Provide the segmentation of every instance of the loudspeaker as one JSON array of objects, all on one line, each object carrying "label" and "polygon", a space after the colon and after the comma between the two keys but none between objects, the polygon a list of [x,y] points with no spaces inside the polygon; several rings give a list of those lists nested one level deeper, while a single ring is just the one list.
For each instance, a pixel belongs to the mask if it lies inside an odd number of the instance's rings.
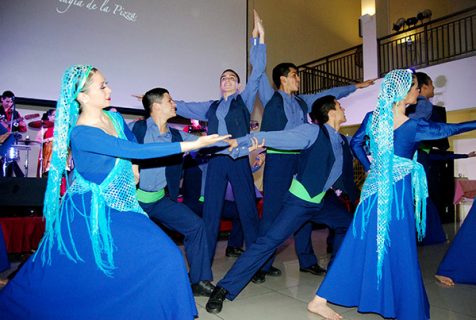
[{"label": "loudspeaker", "polygon": [[41,216],[47,179],[41,178],[26,178],[8,177],[6,178],[0,178],[0,216],[36,215],[40,214]]}]

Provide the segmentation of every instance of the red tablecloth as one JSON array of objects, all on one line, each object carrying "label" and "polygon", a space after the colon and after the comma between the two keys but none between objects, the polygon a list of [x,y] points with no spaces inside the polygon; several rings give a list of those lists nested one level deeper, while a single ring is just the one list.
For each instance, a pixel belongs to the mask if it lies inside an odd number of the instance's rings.
[{"label": "red tablecloth", "polygon": [[17,253],[28,252],[37,248],[40,241],[43,235],[45,227],[44,221],[42,217],[4,217],[0,219],[0,225],[2,228],[6,247],[8,253]]},{"label": "red tablecloth", "polygon": [[473,199],[476,195],[476,180],[462,179],[455,179],[455,187],[454,204],[458,204],[463,198]]}]

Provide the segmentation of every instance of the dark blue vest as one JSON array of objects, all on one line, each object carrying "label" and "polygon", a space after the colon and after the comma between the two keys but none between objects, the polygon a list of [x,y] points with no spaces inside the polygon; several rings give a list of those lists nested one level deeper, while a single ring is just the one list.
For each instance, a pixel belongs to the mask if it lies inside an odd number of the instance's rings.
[{"label": "dark blue vest", "polygon": [[[325,126],[320,126],[320,131],[318,137],[312,146],[302,151],[299,156],[298,169],[296,179],[301,182],[308,192],[311,197],[313,197],[324,191],[324,186],[328,178],[335,160],[334,154],[328,131]],[[343,150],[343,168],[342,173],[333,186],[348,194],[351,199],[357,197],[355,186],[353,179],[353,159],[346,139],[343,137],[344,141]]]},{"label": "dark blue vest", "polygon": [[[227,114],[225,117],[225,122],[227,127],[228,133],[232,135],[233,138],[237,138],[242,137],[250,133],[250,113],[240,95],[236,95],[238,96],[232,100]],[[210,107],[207,113],[208,125],[208,134],[218,134],[218,119],[216,115],[217,109],[219,104],[223,99],[212,102]]]},{"label": "dark blue vest", "polygon": [[349,198],[353,203],[357,199],[359,191],[357,189],[354,180],[353,162],[353,158],[347,138],[341,134],[343,141],[343,163],[342,174],[334,184],[334,187],[341,190],[346,193],[349,197]]},{"label": "dark blue vest", "polygon": [[[160,167],[166,167],[165,172],[167,184],[169,198],[175,201],[177,200],[179,194],[180,180],[182,176],[183,158],[183,154],[177,154],[164,157],[139,161],[138,163],[141,169]],[[147,127],[146,120],[139,120],[133,125],[132,131],[136,137],[137,141],[143,145]],[[183,140],[179,130],[169,127],[172,137],[172,142],[182,142]]]},{"label": "dark blue vest", "polygon": [[[283,97],[282,98],[281,94],[276,90],[269,102],[266,104],[262,118],[261,131],[279,131],[284,129],[288,121],[285,113]],[[302,99],[297,96],[294,96],[302,109],[304,122],[302,123],[306,123],[307,121],[308,108],[306,103]]]},{"label": "dark blue vest", "polygon": [[299,156],[298,167],[296,179],[303,184],[311,197],[313,197],[324,191],[324,186],[328,178],[334,162],[335,158],[328,132],[324,126],[320,126],[320,130],[317,138],[311,147],[302,150]]}]

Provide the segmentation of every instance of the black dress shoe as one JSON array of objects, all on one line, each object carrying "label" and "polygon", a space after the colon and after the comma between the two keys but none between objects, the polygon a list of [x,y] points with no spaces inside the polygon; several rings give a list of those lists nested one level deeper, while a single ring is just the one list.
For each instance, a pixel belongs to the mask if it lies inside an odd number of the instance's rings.
[{"label": "black dress shoe", "polygon": [[266,281],[266,277],[265,279],[266,273],[263,271],[259,270],[253,277],[251,281],[254,283],[258,284],[263,283]]},{"label": "black dress shoe", "polygon": [[227,247],[226,250],[225,255],[228,257],[232,257],[236,258],[240,256],[244,251],[243,249],[234,247]]},{"label": "black dress shoe", "polygon": [[223,303],[228,293],[228,291],[222,287],[216,286],[211,295],[206,305],[206,308],[207,312],[211,313],[216,314],[220,313],[223,307]]},{"label": "black dress shoe", "polygon": [[210,281],[201,281],[195,284],[192,284],[192,291],[194,296],[201,296],[210,297],[215,287]]},{"label": "black dress shoe", "polygon": [[306,268],[300,268],[300,271],[303,272],[310,273],[314,275],[320,275],[318,276],[324,275],[328,271],[325,269],[320,267],[320,266],[316,264]]},{"label": "black dress shoe", "polygon": [[282,273],[281,270],[273,266],[271,266],[269,270],[264,273],[268,276],[277,277],[281,276]]}]

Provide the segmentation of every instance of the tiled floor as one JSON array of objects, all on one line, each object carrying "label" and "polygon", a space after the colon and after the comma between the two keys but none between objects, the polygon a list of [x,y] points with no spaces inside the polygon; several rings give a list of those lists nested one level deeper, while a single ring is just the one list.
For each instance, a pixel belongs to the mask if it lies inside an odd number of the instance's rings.
[{"label": "tiled floor", "polygon": [[[290,239],[281,249],[274,265],[283,271],[283,275],[279,277],[268,277],[265,283],[257,285],[251,282],[233,302],[225,301],[223,311],[217,315],[208,314],[205,309],[207,299],[200,297],[196,299],[200,319],[215,319],[236,320],[234,319],[261,320],[322,319],[321,317],[308,312],[306,308],[307,303],[313,298],[316,289],[324,278],[322,277],[300,272],[292,241]],[[463,320],[476,319],[476,286],[458,284],[453,288],[444,288],[435,281],[433,275],[447,248],[448,244],[419,247],[420,260],[425,285],[430,302],[431,320]],[[213,268],[215,279],[218,281],[233,263],[235,259],[224,257],[226,242],[220,240]],[[328,256],[325,252],[325,238],[328,233],[324,230],[314,230],[313,235],[313,243],[319,257],[321,265],[326,266],[328,261]],[[384,319],[378,315],[357,313],[356,308],[345,308],[333,306],[345,319]],[[451,240],[455,232],[453,224],[444,226]]]},{"label": "tiled floor", "polygon": [[[233,302],[226,301],[222,312],[217,315],[208,314],[205,309],[207,298],[201,297],[196,298],[197,307],[199,311],[199,318],[205,320],[217,319],[232,320],[266,320],[323,319],[306,311],[306,305],[313,296],[323,277],[300,272],[292,240],[288,240],[281,248],[275,264],[284,274],[280,277],[268,277],[265,283],[257,285],[251,282]],[[436,283],[433,277],[435,271],[449,244],[419,247],[420,260],[424,280],[431,307],[431,320],[465,320],[476,319],[476,286],[464,285],[457,284],[454,288],[445,288]],[[219,281],[236,259],[224,257],[226,241],[219,241],[213,268],[215,279]],[[326,230],[314,230],[313,235],[313,243],[319,257],[321,265],[326,266],[328,261],[328,256],[325,252],[325,238],[327,234]],[[333,306],[344,318],[349,320],[364,319],[384,319],[376,314],[359,314],[355,308],[345,308]],[[453,238],[456,228],[452,225],[444,225],[449,237]],[[4,272],[0,278],[8,273]],[[19,264],[15,262],[14,267]]]}]

